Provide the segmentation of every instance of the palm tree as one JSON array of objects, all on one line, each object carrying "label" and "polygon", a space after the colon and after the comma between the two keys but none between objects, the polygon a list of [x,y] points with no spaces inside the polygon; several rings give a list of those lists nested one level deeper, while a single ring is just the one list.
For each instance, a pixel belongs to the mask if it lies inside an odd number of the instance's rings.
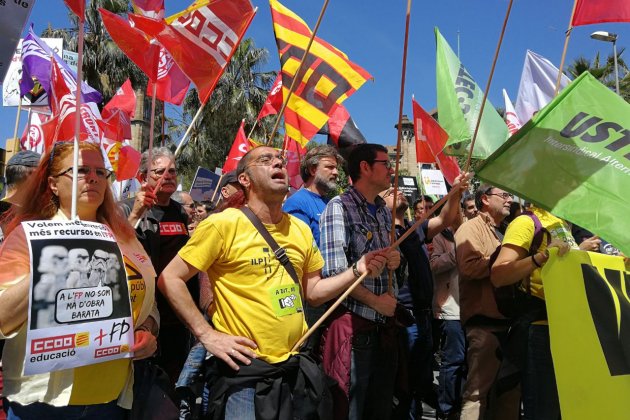
[{"label": "palm tree", "polygon": [[[272,71],[261,71],[261,67],[268,61],[268,50],[256,48],[253,39],[249,38],[242,41],[235,52],[213,92],[201,115],[191,130],[188,143],[183,149],[178,159],[178,167],[185,172],[193,172],[199,166],[210,168],[221,166],[228,153],[242,119],[246,120],[245,129],[250,130],[274,80],[276,73]],[[182,134],[185,130],[200,106],[196,90],[192,89],[188,94],[184,102],[184,121],[179,130]],[[271,121],[264,121],[257,126],[257,133],[264,133]],[[257,137],[262,140],[263,134]]]},{"label": "palm tree", "polygon": [[[614,58],[613,53],[609,55],[603,63],[600,57],[598,52],[593,61],[581,55],[571,63],[567,69],[567,74],[573,78],[576,78],[586,71],[590,72],[594,77],[611,89],[615,89],[615,75]],[[623,47],[617,54],[617,59],[620,82],[620,94],[625,100],[630,102],[630,70],[621,56],[625,50]]]}]

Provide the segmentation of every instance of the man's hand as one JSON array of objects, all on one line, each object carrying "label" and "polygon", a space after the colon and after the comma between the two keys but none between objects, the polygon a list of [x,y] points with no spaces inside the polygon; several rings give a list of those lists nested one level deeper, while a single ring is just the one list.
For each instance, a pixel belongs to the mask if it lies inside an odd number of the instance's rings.
[{"label": "man's hand", "polygon": [[147,358],[152,356],[156,352],[157,348],[157,341],[155,336],[151,332],[141,329],[135,331],[134,336],[134,345],[131,349],[132,352],[134,352],[134,360],[138,360]]},{"label": "man's hand", "polygon": [[377,296],[372,307],[375,310],[386,317],[390,317],[394,316],[395,311],[397,303],[396,299],[388,293],[384,293],[384,294]]},{"label": "man's hand", "polygon": [[581,250],[586,251],[598,252],[600,248],[601,240],[598,236],[594,236],[584,240],[579,246],[580,251]]},{"label": "man's hand", "polygon": [[376,250],[378,251],[373,251],[361,257],[357,263],[357,267],[358,271],[362,274],[367,271],[370,277],[374,277],[379,276],[388,260],[381,250]]},{"label": "man's hand", "polygon": [[253,350],[257,348],[257,344],[248,338],[237,336],[233,336],[213,330],[209,330],[200,336],[199,340],[210,353],[222,360],[234,370],[238,371],[239,367],[235,362],[236,359],[246,365],[252,364],[250,359],[258,357]]},{"label": "man's hand", "polygon": [[399,250],[387,248],[389,249],[383,250],[386,252],[387,262],[387,266],[388,270],[396,270],[400,265],[401,259]]},{"label": "man's hand", "polygon": [[157,201],[157,197],[155,193],[152,188],[148,186],[148,185],[145,181],[141,186],[140,191],[136,194],[135,199],[134,205],[131,213],[135,215],[139,218],[143,215],[145,211],[153,207]]},{"label": "man's hand", "polygon": [[468,189],[469,187],[469,180],[475,175],[471,172],[464,172],[466,173],[461,173],[454,180],[452,188],[458,189],[461,192]]}]

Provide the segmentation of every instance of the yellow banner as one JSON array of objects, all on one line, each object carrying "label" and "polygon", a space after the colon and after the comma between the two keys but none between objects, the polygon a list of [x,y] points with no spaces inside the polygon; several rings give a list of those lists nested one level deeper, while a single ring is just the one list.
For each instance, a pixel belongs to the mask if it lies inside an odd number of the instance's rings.
[{"label": "yellow banner", "polygon": [[563,257],[556,257],[556,249],[551,249],[552,256],[542,271],[542,275],[547,305],[552,353],[563,419],[573,420],[614,419],[630,419],[628,400],[630,394],[630,300],[627,295],[630,284],[630,273],[625,269],[623,258],[581,251],[571,251]]}]

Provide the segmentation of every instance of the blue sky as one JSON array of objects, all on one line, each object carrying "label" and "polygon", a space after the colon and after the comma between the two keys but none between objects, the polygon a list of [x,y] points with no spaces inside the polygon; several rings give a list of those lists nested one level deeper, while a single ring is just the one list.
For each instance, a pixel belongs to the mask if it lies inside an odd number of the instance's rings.
[{"label": "blue sky", "polygon": [[[362,66],[374,76],[374,81],[368,82],[344,103],[368,141],[386,144],[395,144],[400,87],[406,0],[331,0],[320,28],[318,35],[344,52],[356,63]],[[430,2],[416,1],[412,4],[404,112],[411,116],[411,94],[428,111],[436,106],[435,70],[435,42],[433,28],[438,27],[456,53],[459,32],[461,61],[478,84],[484,90],[509,0],[441,0]],[[501,89],[505,88],[515,102],[526,50],[531,49],[559,65],[573,0],[529,0],[514,2],[490,91],[489,97],[494,106],[503,106]],[[581,55],[592,59],[598,51],[603,57],[612,52],[612,44],[590,39],[589,34],[598,29],[619,34],[618,50],[630,44],[630,23],[588,25],[573,29],[567,57],[568,62]],[[254,38],[256,45],[270,50],[268,68],[278,70],[279,63],[268,2],[261,0],[252,0],[258,12],[246,36]],[[68,27],[67,10],[62,0],[38,0],[30,18],[39,34],[49,23],[54,27]],[[303,18],[312,28],[324,1],[284,0],[283,4]],[[16,109],[1,107],[0,112],[0,138],[5,139],[13,135]],[[167,14],[172,14],[186,7],[192,1],[166,0]],[[23,113],[21,126],[27,116]]]}]

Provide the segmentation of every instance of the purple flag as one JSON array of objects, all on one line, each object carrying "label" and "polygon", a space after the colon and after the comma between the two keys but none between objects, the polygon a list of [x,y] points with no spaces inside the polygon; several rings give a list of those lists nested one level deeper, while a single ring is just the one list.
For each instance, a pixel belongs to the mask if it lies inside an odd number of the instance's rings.
[{"label": "purple flag", "polygon": [[[34,86],[33,77],[37,78],[43,89],[48,93],[50,98],[51,92],[50,80],[51,68],[51,57],[54,57],[59,66],[67,85],[70,87],[72,92],[76,94],[76,73],[44,42],[30,28],[29,33],[23,41],[22,46],[22,77],[20,81],[20,86],[21,96],[27,94]],[[100,103],[103,99],[101,93],[96,90],[83,81],[81,90],[83,103],[91,102]]]}]

